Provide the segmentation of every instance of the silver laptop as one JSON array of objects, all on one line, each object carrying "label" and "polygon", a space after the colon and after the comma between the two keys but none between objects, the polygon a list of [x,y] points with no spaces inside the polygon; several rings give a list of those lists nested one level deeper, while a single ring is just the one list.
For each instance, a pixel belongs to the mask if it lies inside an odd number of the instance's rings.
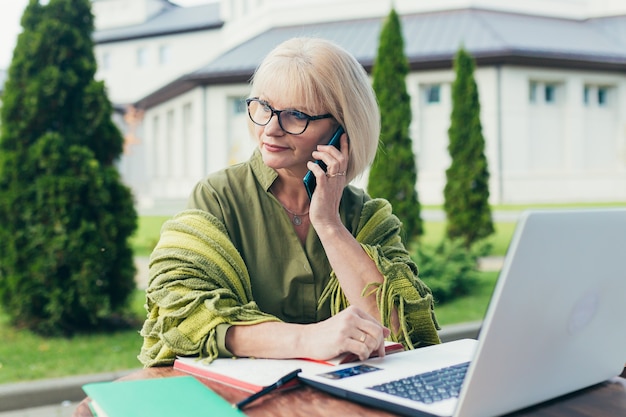
[{"label": "silver laptop", "polygon": [[[303,373],[299,376],[303,382],[342,397],[400,414],[466,417],[485,417],[499,415],[527,407],[603,381],[620,374],[626,361],[626,303],[626,209],[525,211],[518,223],[487,311],[478,341],[467,339],[400,353],[343,366],[322,374]],[[462,381],[460,387],[453,388],[455,376]],[[436,376],[445,368],[446,378]]]}]

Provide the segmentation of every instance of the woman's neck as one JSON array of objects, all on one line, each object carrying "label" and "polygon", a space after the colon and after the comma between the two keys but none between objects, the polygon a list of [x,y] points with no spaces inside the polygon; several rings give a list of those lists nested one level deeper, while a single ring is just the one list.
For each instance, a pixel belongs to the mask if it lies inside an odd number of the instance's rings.
[{"label": "woman's neck", "polygon": [[270,188],[270,191],[285,208],[288,211],[294,213],[308,213],[310,201],[301,179],[292,177],[286,178],[281,178],[280,175]]},{"label": "woman's neck", "polygon": [[286,187],[282,181],[277,180],[270,189],[270,191],[285,210],[291,221],[295,232],[304,247],[310,225],[310,220],[308,215],[309,211],[310,202],[303,185],[299,185],[302,189],[301,193],[293,187],[297,186]]}]

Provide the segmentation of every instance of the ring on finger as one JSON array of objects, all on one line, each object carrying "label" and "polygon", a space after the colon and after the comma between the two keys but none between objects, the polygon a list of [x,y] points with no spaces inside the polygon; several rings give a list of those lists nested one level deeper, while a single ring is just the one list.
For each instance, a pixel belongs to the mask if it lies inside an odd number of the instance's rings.
[{"label": "ring on finger", "polygon": [[332,178],[338,176],[344,176],[346,175],[346,171],[342,171],[332,174],[326,173],[326,175],[328,178]]},{"label": "ring on finger", "polygon": [[366,339],[367,335],[365,332],[363,332],[360,339],[358,340],[362,343],[364,343]]}]

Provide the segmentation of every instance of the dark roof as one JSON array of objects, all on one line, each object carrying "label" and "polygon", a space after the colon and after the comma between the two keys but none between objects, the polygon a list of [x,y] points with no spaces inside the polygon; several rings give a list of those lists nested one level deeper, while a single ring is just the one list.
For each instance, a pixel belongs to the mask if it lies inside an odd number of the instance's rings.
[{"label": "dark roof", "polygon": [[143,23],[136,25],[101,30],[94,32],[93,37],[95,43],[98,44],[150,37],[168,35],[210,29],[218,28],[222,26],[223,22],[220,18],[220,6],[219,2],[209,4],[183,8],[172,4]]},{"label": "dark roof", "polygon": [[[477,65],[500,65],[505,64],[618,71],[626,71],[626,16],[579,20],[470,8],[464,9],[412,14],[401,16],[406,55],[412,70],[444,68],[450,68],[455,53],[461,45],[476,59]],[[375,18],[323,23],[300,26],[274,28],[246,41],[213,60],[206,65],[180,78],[141,100],[138,105],[142,107],[149,107],[189,90],[198,85],[246,82],[264,56],[278,43],[295,36],[316,36],[333,40],[355,55],[365,68],[370,70],[377,52],[379,32],[385,18]]]}]

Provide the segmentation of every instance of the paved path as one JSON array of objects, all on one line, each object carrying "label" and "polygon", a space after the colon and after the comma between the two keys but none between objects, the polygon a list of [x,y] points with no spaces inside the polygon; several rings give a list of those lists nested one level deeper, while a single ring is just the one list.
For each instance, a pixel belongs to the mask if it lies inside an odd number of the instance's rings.
[{"label": "paved path", "polygon": [[71,417],[71,416],[80,402],[76,402],[64,401],[63,403],[47,406],[30,408],[3,412],[0,412],[0,417]]},{"label": "paved path", "polygon": [[[519,218],[522,212],[511,210],[499,210],[492,212],[492,220],[495,222],[516,222]],[[421,212],[422,219],[425,221],[445,221],[446,217],[444,210],[422,209]]]},{"label": "paved path", "polygon": [[137,286],[137,288],[143,290],[147,288],[148,279],[149,271],[149,257],[135,257],[135,265],[137,270],[135,278]]}]

